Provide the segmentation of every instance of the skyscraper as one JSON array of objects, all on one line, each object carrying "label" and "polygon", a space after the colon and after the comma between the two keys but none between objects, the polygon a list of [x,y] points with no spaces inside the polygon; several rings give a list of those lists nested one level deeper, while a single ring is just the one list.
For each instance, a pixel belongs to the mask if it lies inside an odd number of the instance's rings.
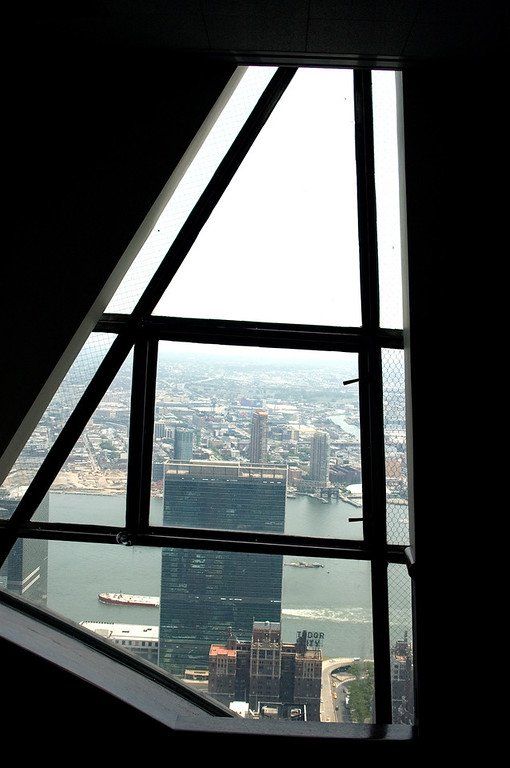
[{"label": "skyscraper", "polygon": [[210,645],[208,692],[227,706],[234,701],[248,702],[251,710],[259,712],[264,705],[276,707],[279,717],[291,718],[296,706],[302,709],[303,719],[319,721],[322,674],[322,651],[323,633],[303,630],[298,635],[296,643],[283,643],[280,623],[254,621],[251,641],[240,641],[230,636],[226,643]]},{"label": "skyscraper", "polygon": [[[48,541],[33,539],[17,539],[6,561],[0,571],[0,586],[15,594],[41,605],[46,605],[47,595]],[[0,499],[0,519],[8,519],[18,504],[18,499],[3,495]],[[39,506],[34,516],[34,521],[45,522],[49,521],[49,495],[47,494]]]},{"label": "skyscraper", "polygon": [[[160,664],[172,673],[181,674],[189,667],[207,669],[210,646],[226,637],[229,629],[238,636],[250,636],[254,620],[280,622],[283,557],[276,555],[177,548],[166,548],[162,554],[160,629]],[[287,473],[286,467],[246,466],[233,463],[196,462],[168,464],[165,473],[164,508],[164,525],[242,530],[284,532]]]},{"label": "skyscraper", "polygon": [[165,437],[166,431],[166,427],[165,422],[161,421],[156,421],[154,425],[154,435],[155,439],[161,439]]},{"label": "skyscraper", "polygon": [[253,412],[251,428],[250,451],[250,461],[254,463],[260,463],[267,461],[267,445],[268,423],[268,412],[261,410],[257,410]]},{"label": "skyscraper", "polygon": [[175,429],[174,442],[174,461],[183,461],[188,462],[192,460],[193,456],[193,430],[178,427]]},{"label": "skyscraper", "polygon": [[312,437],[310,457],[310,469],[309,478],[315,484],[322,487],[328,485],[329,475],[330,443],[329,434],[324,431],[316,431]]}]

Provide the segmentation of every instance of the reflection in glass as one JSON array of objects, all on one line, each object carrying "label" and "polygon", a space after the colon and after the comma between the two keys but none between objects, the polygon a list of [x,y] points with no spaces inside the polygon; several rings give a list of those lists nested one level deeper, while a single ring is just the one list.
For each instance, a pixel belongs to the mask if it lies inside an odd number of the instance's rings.
[{"label": "reflection in glass", "polygon": [[165,525],[173,525],[290,533],[302,535],[357,539],[362,537],[361,523],[348,523],[348,517],[361,517],[361,468],[359,428],[359,401],[357,387],[344,387],[342,381],[357,377],[357,354],[285,350],[160,342],[157,382],[152,483],[152,521],[157,513]]}]

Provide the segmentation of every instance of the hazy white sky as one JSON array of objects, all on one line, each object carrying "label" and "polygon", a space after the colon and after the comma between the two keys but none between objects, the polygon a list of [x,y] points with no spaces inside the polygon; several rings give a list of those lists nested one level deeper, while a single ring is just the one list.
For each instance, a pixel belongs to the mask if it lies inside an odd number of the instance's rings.
[{"label": "hazy white sky", "polygon": [[[360,311],[353,97],[353,76],[350,70],[300,69],[272,114],[156,309],[160,315],[331,325],[360,325]],[[195,203],[276,69],[250,66],[213,127],[109,305],[108,311],[130,312],[155,271]],[[402,328],[400,261],[400,226],[396,125],[395,73],[373,72],[376,183],[381,294],[381,325]],[[356,377],[357,355],[333,353],[161,343],[161,354],[205,356],[214,354],[214,358],[318,364],[334,362],[347,377]],[[92,373],[110,344],[94,333],[78,362],[83,380]]]},{"label": "hazy white sky", "polygon": [[[177,273],[154,313],[161,315],[335,325],[360,325],[360,306],[352,70],[299,69]],[[185,218],[186,196],[195,198],[207,165],[217,164],[225,134],[236,135],[241,114],[246,115],[272,74],[266,68],[251,67],[214,127],[190,173],[186,176],[138,257],[109,308],[113,311],[130,311],[121,307],[126,293],[139,295]],[[390,72],[374,73],[374,116],[381,272],[384,282],[382,294],[382,325],[401,326],[399,250],[398,181],[396,165],[395,75]],[[180,214],[171,216],[179,196]]]},{"label": "hazy white sky", "polygon": [[293,365],[314,366],[318,368],[335,366],[347,378],[354,378],[358,376],[358,355],[354,353],[349,353],[315,350],[278,349],[273,348],[204,344],[196,344],[184,342],[177,342],[159,341],[159,355],[161,359],[166,360],[170,359],[181,360],[193,359],[194,362],[204,361],[225,362],[235,361],[245,364],[283,365]]},{"label": "hazy white sky", "polygon": [[348,71],[301,69],[297,73],[230,184],[156,310],[156,314],[171,314],[232,319],[246,319],[301,323],[356,325],[360,323],[352,73]]}]

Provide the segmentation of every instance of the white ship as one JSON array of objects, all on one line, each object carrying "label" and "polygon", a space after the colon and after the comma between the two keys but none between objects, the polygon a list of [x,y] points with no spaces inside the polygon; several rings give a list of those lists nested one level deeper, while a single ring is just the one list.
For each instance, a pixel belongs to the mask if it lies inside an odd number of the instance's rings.
[{"label": "white ship", "polygon": [[322,568],[325,566],[320,563],[309,563],[301,561],[295,562],[285,562],[284,565],[286,566],[302,568]]},{"label": "white ship", "polygon": [[160,603],[160,598],[156,596],[135,595],[119,593],[98,593],[98,601],[105,604],[138,606],[151,607],[159,607]]}]

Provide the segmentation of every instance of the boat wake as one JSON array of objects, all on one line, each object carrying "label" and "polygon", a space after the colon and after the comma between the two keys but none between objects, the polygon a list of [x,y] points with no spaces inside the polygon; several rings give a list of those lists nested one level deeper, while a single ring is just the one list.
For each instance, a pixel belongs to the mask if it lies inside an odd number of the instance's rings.
[{"label": "boat wake", "polygon": [[329,609],[315,609],[311,608],[293,609],[282,609],[282,615],[290,618],[316,620],[317,621],[328,621],[338,623],[363,624],[370,624],[372,620],[368,610],[361,607],[354,607],[352,608],[347,608],[337,611]]}]

